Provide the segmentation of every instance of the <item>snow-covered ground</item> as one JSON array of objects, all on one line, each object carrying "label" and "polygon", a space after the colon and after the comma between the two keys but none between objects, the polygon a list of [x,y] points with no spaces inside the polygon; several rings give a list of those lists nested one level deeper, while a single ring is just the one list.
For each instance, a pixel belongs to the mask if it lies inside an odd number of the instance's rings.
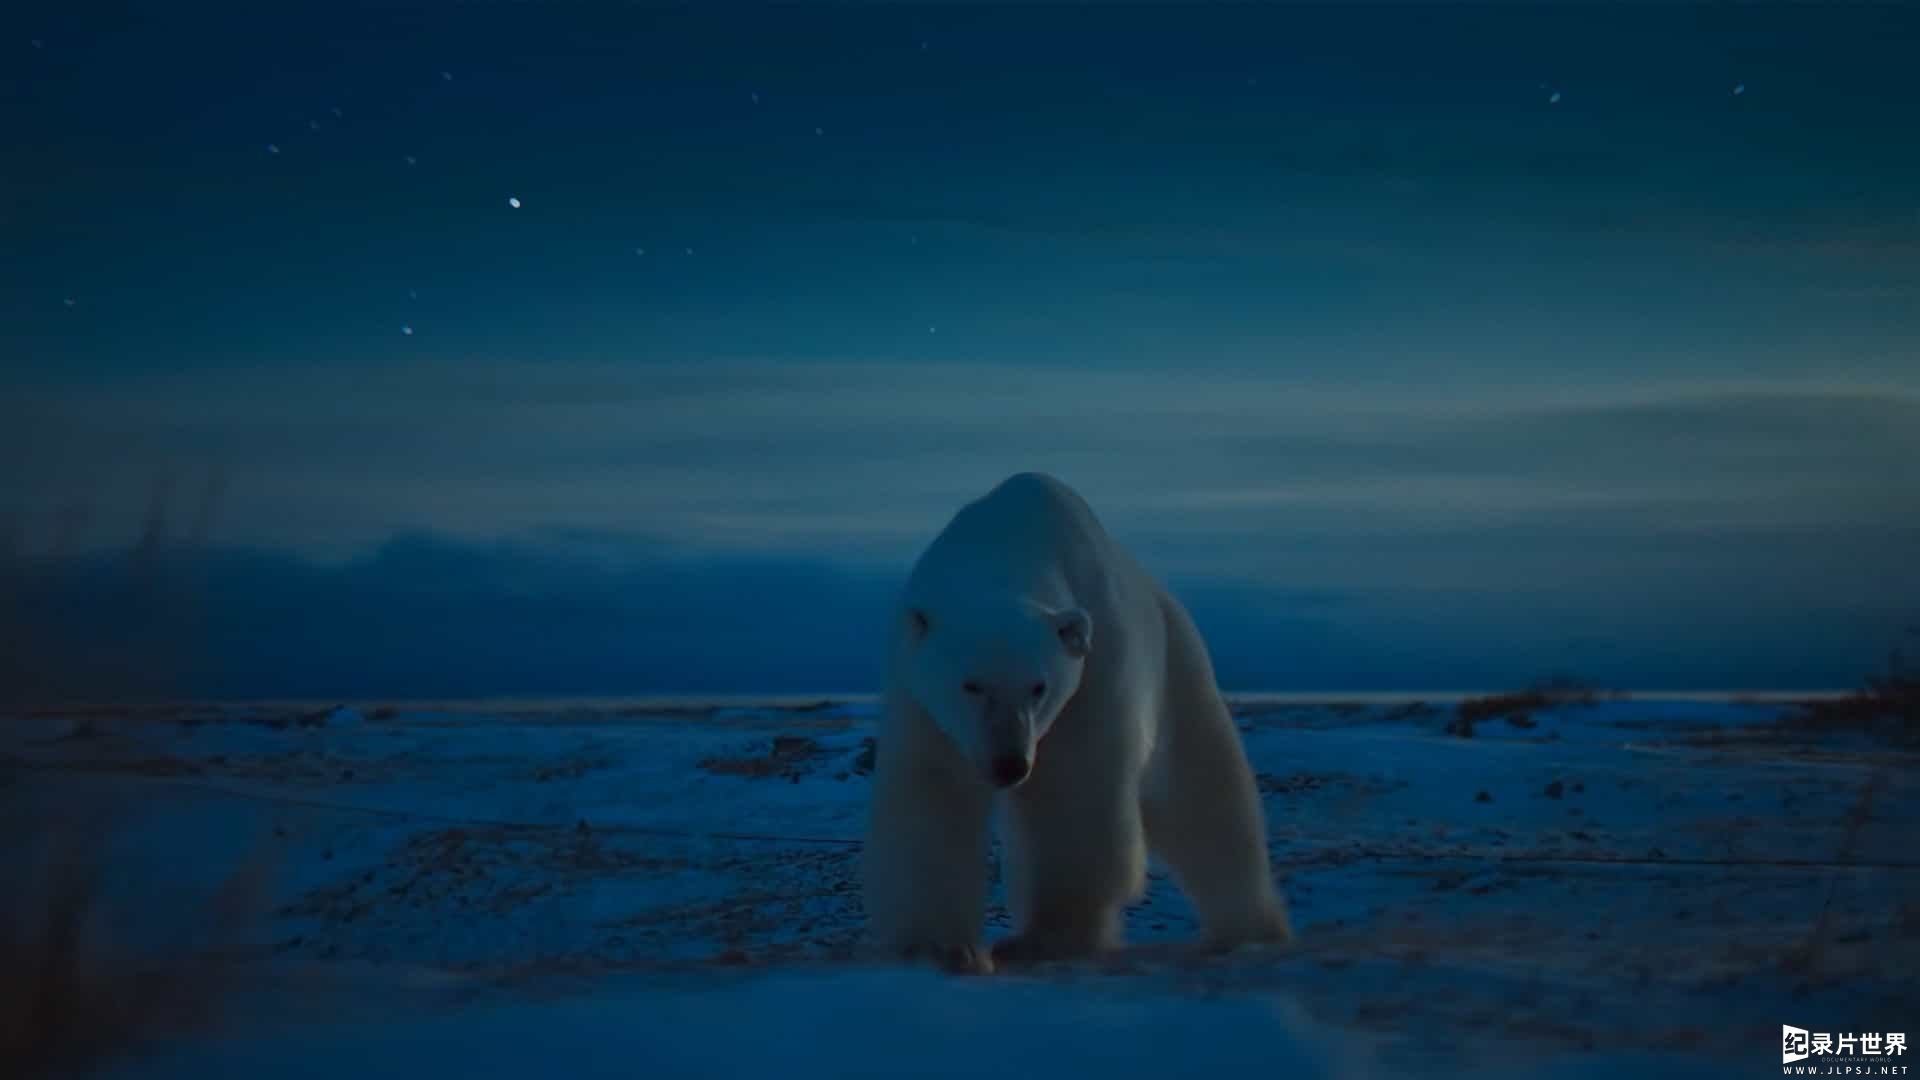
[{"label": "snow-covered ground", "polygon": [[1250,1067],[1288,1075],[1599,1074],[1627,1066],[1648,1075],[1771,1069],[1780,1027],[1905,1032],[1920,1028],[1920,759],[1857,736],[1815,735],[1780,721],[1793,707],[1775,702],[1628,699],[1559,706],[1449,734],[1452,708],[1411,704],[1238,702],[1301,940],[1290,950],[1202,958],[1179,947],[1196,932],[1190,911],[1161,872],[1128,918],[1134,949],[1101,962],[971,980],[874,965],[858,951],[861,917],[854,873],[867,789],[870,703],[372,707],[194,707],[12,716],[0,731],[0,773],[10,812],[57,824],[100,806],[113,810],[109,935],[167,942],[237,864],[265,866],[271,894],[242,932],[257,966],[214,1030],[160,1044],[114,1066],[123,1077],[496,1075],[615,1076],[977,1076],[982,1070],[1171,1077]]}]

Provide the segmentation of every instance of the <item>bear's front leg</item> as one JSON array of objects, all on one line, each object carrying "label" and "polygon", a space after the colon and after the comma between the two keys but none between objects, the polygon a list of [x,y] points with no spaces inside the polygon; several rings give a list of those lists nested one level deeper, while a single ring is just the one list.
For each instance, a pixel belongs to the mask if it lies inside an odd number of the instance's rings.
[{"label": "bear's front leg", "polygon": [[991,973],[992,959],[981,938],[988,883],[987,844],[991,799],[985,784],[916,753],[910,738],[881,736],[877,749],[870,823],[862,863],[865,908],[873,941],[902,961],[927,963],[960,975]]},{"label": "bear's front leg", "polygon": [[1083,958],[1121,946],[1123,908],[1144,889],[1147,846],[1135,796],[1123,786],[1079,788],[1031,783],[1015,791],[1008,819],[1008,896],[1016,921],[1017,933],[995,945],[993,961],[1001,967]]},{"label": "bear's front leg", "polygon": [[1209,681],[1189,682],[1171,696],[1173,712],[1157,775],[1146,785],[1143,812],[1152,851],[1167,863],[1199,917],[1210,947],[1224,951],[1241,945],[1284,944],[1293,936],[1284,900],[1274,885],[1268,851],[1268,831],[1255,777],[1231,714]]}]

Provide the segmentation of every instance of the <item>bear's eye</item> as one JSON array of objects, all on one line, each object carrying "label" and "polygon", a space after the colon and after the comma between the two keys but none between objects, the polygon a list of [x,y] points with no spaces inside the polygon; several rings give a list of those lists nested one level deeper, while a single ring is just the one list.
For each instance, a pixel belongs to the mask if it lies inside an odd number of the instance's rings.
[{"label": "bear's eye", "polygon": [[964,682],[962,688],[965,693],[971,695],[978,695],[983,693],[983,687],[977,682],[970,680]]},{"label": "bear's eye", "polygon": [[1032,688],[1032,695],[1034,699],[1039,699],[1045,696],[1046,686],[1045,682],[1036,682]]}]

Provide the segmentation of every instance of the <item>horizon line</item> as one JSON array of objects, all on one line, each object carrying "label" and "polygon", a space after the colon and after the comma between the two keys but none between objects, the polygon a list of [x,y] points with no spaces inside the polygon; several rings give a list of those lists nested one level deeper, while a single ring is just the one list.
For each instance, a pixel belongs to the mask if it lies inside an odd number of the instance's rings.
[{"label": "horizon line", "polygon": [[[316,710],[346,708],[362,711],[385,708],[435,712],[448,711],[504,712],[638,709],[656,711],[691,708],[817,709],[846,705],[878,705],[882,696],[877,692],[807,694],[770,692],[734,694],[526,695],[494,695],[473,697],[209,698],[27,703],[7,707],[11,712],[49,714],[119,710],[143,711],[206,708]],[[1299,705],[1453,703],[1478,698],[1528,692],[1535,688],[1522,686],[1488,690],[1406,691],[1265,691],[1221,692],[1228,705]],[[1624,690],[1572,687],[1568,693],[1594,695],[1595,703],[1624,700],[1652,702],[1707,702],[1785,704],[1841,698],[1861,691],[1857,688],[1806,689]]]}]

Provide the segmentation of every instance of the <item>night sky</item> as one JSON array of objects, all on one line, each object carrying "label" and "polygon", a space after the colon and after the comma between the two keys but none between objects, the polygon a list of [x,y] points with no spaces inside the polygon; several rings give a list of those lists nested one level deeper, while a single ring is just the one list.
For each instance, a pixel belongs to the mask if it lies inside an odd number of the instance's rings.
[{"label": "night sky", "polygon": [[960,503],[1025,468],[1064,478],[1194,607],[1229,689],[1459,689],[1511,685],[1555,674],[1637,689],[1853,685],[1920,616],[1920,8],[1805,6],[708,5],[670,10],[607,3],[39,4],[7,17],[0,47],[0,543],[12,551],[10,644],[72,674],[163,663],[189,692],[280,696],[871,690],[887,602],[912,558]]}]

